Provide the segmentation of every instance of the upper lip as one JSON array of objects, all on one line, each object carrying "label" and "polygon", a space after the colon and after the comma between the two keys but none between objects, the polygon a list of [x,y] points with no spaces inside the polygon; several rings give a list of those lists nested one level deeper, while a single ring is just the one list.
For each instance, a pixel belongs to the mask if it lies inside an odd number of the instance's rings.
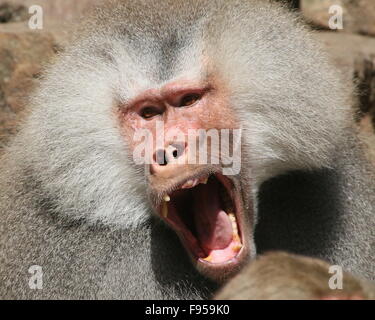
[{"label": "upper lip", "polygon": [[[211,175],[216,173],[217,171],[212,168],[207,169],[197,169],[192,172],[186,174],[182,172],[179,178],[166,178],[166,179],[150,177],[151,191],[151,195],[152,201],[155,207],[158,208],[164,195],[169,194],[177,190],[180,190],[183,185],[187,184],[188,181],[192,180],[196,180],[200,181]],[[154,184],[158,186],[154,188]]]}]

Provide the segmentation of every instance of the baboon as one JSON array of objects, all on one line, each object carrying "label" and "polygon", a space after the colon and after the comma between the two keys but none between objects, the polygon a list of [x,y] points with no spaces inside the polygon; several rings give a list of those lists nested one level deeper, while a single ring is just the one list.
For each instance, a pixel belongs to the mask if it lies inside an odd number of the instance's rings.
[{"label": "baboon", "polygon": [[[336,70],[309,31],[292,12],[274,2],[251,0],[157,0],[108,1],[87,17],[73,42],[46,71],[39,87],[31,99],[30,113],[5,151],[0,162],[0,297],[10,299],[196,299],[212,297],[217,288],[260,254],[272,249],[320,258],[370,280],[374,278],[374,178],[372,168],[366,160],[352,124],[353,89],[349,81]],[[43,280],[42,290],[29,285],[34,269],[36,265]],[[207,162],[195,160],[206,132]],[[223,152],[222,145],[227,146],[230,153]],[[163,135],[162,144],[154,142]]]}]

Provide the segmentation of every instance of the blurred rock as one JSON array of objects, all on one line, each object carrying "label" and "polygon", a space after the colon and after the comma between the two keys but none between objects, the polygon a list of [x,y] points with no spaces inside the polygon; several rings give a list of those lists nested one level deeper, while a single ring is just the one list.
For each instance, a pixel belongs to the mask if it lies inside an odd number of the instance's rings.
[{"label": "blurred rock", "polygon": [[27,8],[23,5],[19,4],[14,4],[7,2],[0,3],[0,23],[17,22],[22,21],[26,21],[29,17]]},{"label": "blurred rock", "polygon": [[360,35],[330,32],[318,32],[314,34],[318,40],[323,44],[332,58],[336,66],[348,75],[352,76],[356,67],[356,63],[358,59],[369,57],[375,54],[375,38],[367,37]]},{"label": "blurred rock", "polygon": [[375,36],[375,0],[355,0],[357,1],[349,0],[301,0],[300,6],[304,16],[309,22],[318,27],[326,29],[329,29],[329,20],[333,14],[329,14],[329,8],[333,5],[340,5],[343,9],[343,31],[346,32],[356,33]]},{"label": "blurred rock", "polygon": [[354,76],[358,85],[359,93],[359,111],[360,111],[358,119],[359,123],[359,131],[361,140],[362,140],[367,148],[370,161],[375,165],[375,54],[369,57],[365,57],[361,60],[357,60]]},{"label": "blurred rock", "polygon": [[298,9],[300,5],[300,0],[275,0],[278,2],[282,3],[286,3],[290,8],[294,9]]},{"label": "blurred rock", "polygon": [[25,33],[0,33],[0,149],[9,135],[15,131],[15,124],[24,108],[27,98],[34,87],[41,70],[41,66],[48,62],[56,54],[54,38],[48,34],[44,34],[29,32]]},{"label": "blurred rock", "polygon": [[375,167],[375,137],[373,123],[373,118],[368,114],[367,114],[360,119],[358,128],[359,130],[359,136],[364,145],[366,150],[366,154],[368,158],[372,163]]},{"label": "blurred rock", "polygon": [[359,91],[359,106],[361,114],[368,114],[372,120],[373,126],[375,129],[375,54],[368,57],[362,57],[361,59],[357,59],[355,66],[354,79],[357,83]]},{"label": "blurred rock", "polygon": [[359,35],[351,34],[328,32],[320,32],[315,34],[318,40],[323,44],[330,56],[333,62],[344,74],[347,77],[355,82],[358,88],[359,100],[358,106],[360,111],[359,116],[361,117],[368,113],[374,116],[374,122],[375,120],[375,66],[375,38],[367,37]]},{"label": "blurred rock", "polygon": [[[49,25],[58,22],[62,28],[65,24],[69,24],[73,22],[79,21],[83,15],[87,13],[89,9],[100,2],[109,0],[0,0],[0,5],[5,4],[14,8],[18,6],[23,6],[26,10],[28,18],[32,15],[28,13],[28,8],[32,6],[41,6],[43,13],[44,24],[45,28],[49,28]],[[25,24],[27,24],[27,20]]]},{"label": "blurred rock", "polygon": [[354,106],[356,113],[359,132],[359,136],[366,147],[367,155],[375,166],[375,85],[375,38],[368,37],[354,34],[329,32],[319,32],[315,34],[319,41],[323,43],[329,54],[334,64],[348,77],[356,83],[358,90],[358,101],[356,106]]},{"label": "blurred rock", "polygon": [[[88,9],[101,0],[53,0],[0,0],[0,20],[5,23],[0,23],[0,149],[4,146],[10,135],[16,131],[16,124],[26,108],[28,97],[37,83],[37,79],[43,66],[50,61],[57,51],[61,51],[69,43],[75,24]],[[28,24],[29,13],[28,8],[32,5],[40,5],[43,10],[43,30],[30,30]]]},{"label": "blurred rock", "polygon": [[[56,45],[63,49],[70,41],[77,23],[82,20],[83,15],[87,14],[97,4],[103,1],[109,1],[107,0],[26,0],[0,0],[0,6],[5,4],[14,8],[21,6],[26,9],[27,17],[19,23],[11,20],[6,23],[0,23],[0,32],[19,33],[23,32],[44,33],[54,34],[53,35],[56,41]],[[42,8],[43,16],[43,28],[40,30],[31,30],[29,27],[29,18],[33,15],[28,13],[28,9],[32,6],[39,6]]]}]

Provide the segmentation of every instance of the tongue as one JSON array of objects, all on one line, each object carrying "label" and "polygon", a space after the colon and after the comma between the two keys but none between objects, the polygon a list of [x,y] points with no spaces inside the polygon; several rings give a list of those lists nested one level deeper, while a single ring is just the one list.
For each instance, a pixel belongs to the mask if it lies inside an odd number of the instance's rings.
[{"label": "tongue", "polygon": [[221,249],[228,247],[232,241],[233,233],[231,222],[226,212],[221,209],[218,189],[219,187],[218,182],[214,180],[205,185],[201,184],[196,187],[194,191],[194,220],[198,238],[200,242],[201,247],[206,251]]}]

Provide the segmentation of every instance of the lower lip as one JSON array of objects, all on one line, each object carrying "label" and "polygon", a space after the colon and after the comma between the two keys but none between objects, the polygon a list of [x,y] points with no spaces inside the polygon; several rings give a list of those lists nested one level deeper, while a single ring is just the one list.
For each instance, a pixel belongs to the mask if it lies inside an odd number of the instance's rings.
[{"label": "lower lip", "polygon": [[213,263],[209,261],[207,261],[201,258],[195,258],[198,262],[208,266],[216,267],[225,266],[232,264],[238,264],[244,250],[244,243],[243,246],[236,256],[233,258],[227,261],[220,263]]}]

